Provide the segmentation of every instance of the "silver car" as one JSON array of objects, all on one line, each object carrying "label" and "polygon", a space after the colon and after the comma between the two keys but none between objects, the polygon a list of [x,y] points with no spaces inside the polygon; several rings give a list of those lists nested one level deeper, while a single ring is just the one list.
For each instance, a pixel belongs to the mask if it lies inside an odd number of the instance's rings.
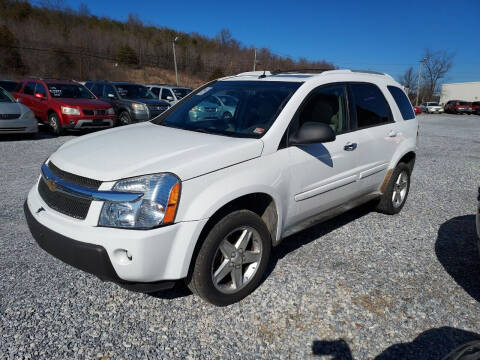
[{"label": "silver car", "polygon": [[37,120],[31,110],[24,105],[16,102],[15,100],[7,91],[0,87],[0,134],[28,134],[32,136],[38,132],[38,127]]}]

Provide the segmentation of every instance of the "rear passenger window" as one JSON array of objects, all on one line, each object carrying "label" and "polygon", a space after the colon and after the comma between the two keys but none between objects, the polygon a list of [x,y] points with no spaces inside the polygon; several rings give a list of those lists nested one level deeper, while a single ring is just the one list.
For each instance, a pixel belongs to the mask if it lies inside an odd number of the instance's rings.
[{"label": "rear passenger window", "polygon": [[415,117],[413,110],[413,108],[408,98],[405,94],[400,88],[393,86],[387,86],[388,89],[395,101],[401,113],[404,120],[414,119]]},{"label": "rear passenger window", "polygon": [[350,85],[355,106],[357,121],[357,129],[365,128],[373,126],[385,124],[393,121],[389,106],[385,98],[379,88],[372,84],[354,83]]},{"label": "rear passenger window", "polygon": [[160,94],[160,88],[154,87],[153,87],[150,89],[152,93],[156,95],[158,98]]},{"label": "rear passenger window", "polygon": [[25,87],[23,91],[24,94],[27,95],[34,95],[35,87],[35,82],[28,82]]}]

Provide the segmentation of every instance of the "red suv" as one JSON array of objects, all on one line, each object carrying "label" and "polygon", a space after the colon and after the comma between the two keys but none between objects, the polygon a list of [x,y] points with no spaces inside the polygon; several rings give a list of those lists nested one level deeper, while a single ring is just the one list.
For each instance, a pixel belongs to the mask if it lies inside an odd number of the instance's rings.
[{"label": "red suv", "polygon": [[111,105],[98,99],[86,88],[82,85],[73,81],[57,80],[29,79],[25,79],[17,88],[13,95],[20,102],[30,108],[38,119],[42,122],[50,125],[57,136],[62,134],[67,129],[105,128],[114,126],[115,115],[114,110]]},{"label": "red suv", "polygon": [[451,100],[446,103],[444,107],[444,111],[447,113],[456,114],[472,114],[473,110],[472,109],[471,103],[464,101],[455,100]]}]

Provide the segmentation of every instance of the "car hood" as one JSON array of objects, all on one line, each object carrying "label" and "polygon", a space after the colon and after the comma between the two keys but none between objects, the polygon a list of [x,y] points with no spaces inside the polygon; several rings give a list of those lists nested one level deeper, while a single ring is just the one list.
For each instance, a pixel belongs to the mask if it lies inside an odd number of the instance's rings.
[{"label": "car hood", "polygon": [[23,105],[18,103],[8,103],[0,102],[0,114],[22,114],[30,110]]},{"label": "car hood", "polygon": [[54,100],[60,104],[65,105],[78,106],[82,107],[97,108],[108,108],[112,106],[108,103],[97,99],[85,99],[65,98],[55,98]]},{"label": "car hood", "polygon": [[49,159],[62,170],[85,177],[103,181],[112,181],[135,176],[164,172],[170,172],[176,174],[182,181],[261,156],[263,148],[263,142],[259,139],[236,138],[202,133],[166,127],[146,122],[102,131],[71,140],[59,148]]}]

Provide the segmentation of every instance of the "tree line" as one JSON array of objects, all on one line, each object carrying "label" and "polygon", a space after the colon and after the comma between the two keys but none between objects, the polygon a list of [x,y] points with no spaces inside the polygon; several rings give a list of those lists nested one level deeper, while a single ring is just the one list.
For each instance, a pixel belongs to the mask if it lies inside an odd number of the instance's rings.
[{"label": "tree line", "polygon": [[[0,61],[0,76],[20,77],[26,75],[66,78],[74,78],[79,80],[94,79],[113,79],[128,75],[128,69],[140,69],[150,67],[168,70],[174,69],[172,43],[175,38],[179,38],[175,45],[179,72],[204,80],[252,70],[254,58],[254,48],[242,44],[232,36],[228,29],[222,29],[215,38],[209,38],[197,33],[186,33],[165,27],[153,26],[142,22],[138,15],[130,14],[125,22],[91,14],[87,6],[83,4],[76,10],[67,7],[62,0],[40,0],[33,4],[27,1],[0,0],[0,50],[2,54]],[[333,64],[323,60],[314,62],[304,59],[294,60],[288,57],[276,55],[267,48],[256,49],[257,69],[334,68]]]}]

